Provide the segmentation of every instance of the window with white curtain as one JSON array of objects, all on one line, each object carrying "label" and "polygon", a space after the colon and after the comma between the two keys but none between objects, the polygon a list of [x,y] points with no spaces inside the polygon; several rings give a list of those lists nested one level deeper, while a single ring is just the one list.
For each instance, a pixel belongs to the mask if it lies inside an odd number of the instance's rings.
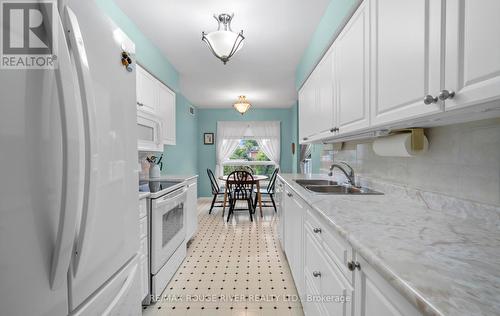
[{"label": "window with white curtain", "polygon": [[248,166],[254,170],[256,174],[270,174],[280,163],[280,121],[249,121],[245,122],[237,121],[219,121],[217,124],[216,147],[217,160],[216,173],[220,176],[242,167],[243,166]]},{"label": "window with white curtain", "polygon": [[252,173],[258,175],[265,175],[270,176],[276,167],[275,162],[270,160],[259,145],[258,141],[254,139],[249,139],[245,138],[240,140],[238,145],[229,159],[223,162],[223,174],[227,175],[236,170],[242,169],[242,167],[247,167],[252,169]]}]

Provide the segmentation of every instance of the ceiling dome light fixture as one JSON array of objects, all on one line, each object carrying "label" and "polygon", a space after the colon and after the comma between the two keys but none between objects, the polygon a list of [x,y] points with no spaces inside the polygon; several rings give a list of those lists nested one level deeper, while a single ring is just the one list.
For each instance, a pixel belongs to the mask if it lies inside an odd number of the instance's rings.
[{"label": "ceiling dome light fixture", "polygon": [[[218,30],[208,33],[202,32],[202,40],[206,43],[213,54],[225,64],[226,64],[231,57],[242,47],[245,38],[242,30],[238,33],[233,32],[231,28],[231,21],[234,16],[234,13],[231,15],[223,13],[217,17],[214,13],[214,17],[218,23]],[[221,22],[222,24],[222,31],[221,28]]]},{"label": "ceiling dome light fixture", "polygon": [[242,116],[251,106],[251,104],[247,101],[246,96],[242,95],[238,97],[238,100],[233,106],[237,112],[238,111]]}]

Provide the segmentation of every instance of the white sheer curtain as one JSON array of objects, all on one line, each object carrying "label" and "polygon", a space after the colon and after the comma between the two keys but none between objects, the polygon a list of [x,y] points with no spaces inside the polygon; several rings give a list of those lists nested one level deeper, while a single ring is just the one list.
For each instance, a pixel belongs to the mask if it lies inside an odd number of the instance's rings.
[{"label": "white sheer curtain", "polygon": [[228,160],[238,145],[240,139],[255,139],[266,156],[278,167],[280,162],[280,122],[278,121],[219,121],[217,124],[216,147],[216,175],[219,176],[223,175],[223,163]]},{"label": "white sheer curtain", "polygon": [[246,125],[241,122],[217,122],[216,149],[216,173],[217,177],[223,175],[223,162],[228,160],[237,147],[240,139],[242,138],[241,135],[244,135],[247,129]]},{"label": "white sheer curtain", "polygon": [[280,159],[280,122],[270,121],[263,122],[257,122],[253,128],[258,130],[255,134],[255,138],[259,146],[264,153],[269,159],[275,163],[276,167],[279,167]]}]

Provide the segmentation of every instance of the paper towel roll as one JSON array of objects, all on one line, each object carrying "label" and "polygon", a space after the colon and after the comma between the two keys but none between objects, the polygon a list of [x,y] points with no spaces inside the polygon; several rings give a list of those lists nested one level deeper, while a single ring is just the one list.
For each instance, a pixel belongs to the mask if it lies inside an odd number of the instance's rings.
[{"label": "paper towel roll", "polygon": [[373,142],[372,146],[375,153],[380,156],[391,157],[412,157],[416,155],[421,154],[427,151],[429,143],[426,137],[424,135],[424,146],[423,150],[417,151],[413,151],[411,147],[411,133],[402,133],[377,139]]}]

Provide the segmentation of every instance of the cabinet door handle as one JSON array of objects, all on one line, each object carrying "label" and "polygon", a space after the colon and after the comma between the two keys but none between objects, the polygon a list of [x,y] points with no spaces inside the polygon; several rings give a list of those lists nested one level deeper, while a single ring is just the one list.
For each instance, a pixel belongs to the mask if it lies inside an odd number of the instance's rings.
[{"label": "cabinet door handle", "polygon": [[438,99],[437,97],[433,97],[432,95],[426,95],[424,98],[424,104],[429,105],[435,103],[437,103]]},{"label": "cabinet door handle", "polygon": [[322,232],[321,228],[313,228],[313,232],[316,233],[321,233]]},{"label": "cabinet door handle", "polygon": [[448,99],[452,99],[455,95],[455,93],[454,91],[450,91],[445,89],[441,91],[438,98],[443,101]]},{"label": "cabinet door handle", "polygon": [[306,141],[308,140],[308,137],[304,137],[303,140]]},{"label": "cabinet door handle", "polygon": [[288,192],[287,193],[288,198],[289,197],[293,197],[293,194]]},{"label": "cabinet door handle", "polygon": [[144,107],[144,104],[139,102],[136,102],[138,106],[142,107],[143,105]]},{"label": "cabinet door handle", "polygon": [[351,261],[347,263],[347,266],[350,271],[354,271],[356,269],[361,270],[361,268],[359,262],[358,262]]},{"label": "cabinet door handle", "polygon": [[313,277],[317,277],[315,278],[320,277],[321,277],[321,272],[317,271],[313,271],[315,272],[312,272]]}]

